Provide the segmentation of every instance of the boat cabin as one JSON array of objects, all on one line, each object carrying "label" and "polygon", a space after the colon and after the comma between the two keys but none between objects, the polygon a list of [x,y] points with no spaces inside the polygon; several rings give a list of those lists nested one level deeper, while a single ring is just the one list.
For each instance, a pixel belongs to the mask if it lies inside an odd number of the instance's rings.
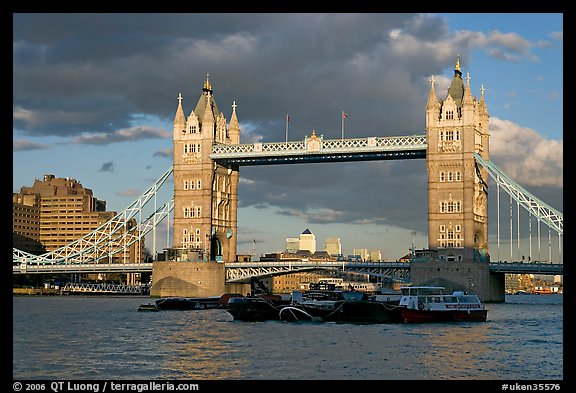
[{"label": "boat cabin", "polygon": [[464,310],[483,310],[484,306],[481,302],[477,295],[468,294],[461,291],[455,291],[451,294],[444,294],[445,287],[419,286],[412,286],[410,287],[402,287],[401,292],[402,296],[399,305],[412,309],[435,311]]}]

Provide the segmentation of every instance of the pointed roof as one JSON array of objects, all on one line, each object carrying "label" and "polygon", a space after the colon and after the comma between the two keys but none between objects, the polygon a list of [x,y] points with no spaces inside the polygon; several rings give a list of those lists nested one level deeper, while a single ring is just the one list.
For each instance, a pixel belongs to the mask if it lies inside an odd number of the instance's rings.
[{"label": "pointed roof", "polygon": [[184,112],[182,106],[182,100],[183,98],[181,92],[178,96],[178,105],[177,109],[173,123],[176,124],[185,124],[185,119]]},{"label": "pointed roof", "polygon": [[454,72],[454,76],[452,80],[451,84],[448,90],[447,95],[451,96],[455,102],[457,107],[461,107],[465,89],[464,88],[464,84],[462,78],[462,73],[460,67],[459,56],[458,56]]},{"label": "pointed roof", "polygon": [[470,87],[470,77],[468,72],[466,78],[467,82],[465,88],[463,99],[463,104],[472,104],[473,100],[473,99]]},{"label": "pointed roof", "polygon": [[212,86],[208,79],[209,75],[207,75],[206,80],[203,86],[202,93],[195,108],[193,112],[195,113],[198,118],[203,119],[207,108],[207,106],[212,114],[212,121],[215,121],[220,112],[219,111],[216,104],[212,92],[213,94]]},{"label": "pointed roof", "polygon": [[232,112],[230,121],[229,126],[231,128],[238,128],[239,130],[239,124],[236,112],[236,108],[237,106],[235,101],[233,101],[232,108]]},{"label": "pointed roof", "polygon": [[312,232],[308,229],[307,229],[303,232],[301,233],[303,234],[312,234]]},{"label": "pointed roof", "polygon": [[436,95],[435,92],[435,80],[433,74],[430,80],[431,86],[429,93],[427,104],[427,107],[430,107],[435,105],[438,104],[438,100]]}]

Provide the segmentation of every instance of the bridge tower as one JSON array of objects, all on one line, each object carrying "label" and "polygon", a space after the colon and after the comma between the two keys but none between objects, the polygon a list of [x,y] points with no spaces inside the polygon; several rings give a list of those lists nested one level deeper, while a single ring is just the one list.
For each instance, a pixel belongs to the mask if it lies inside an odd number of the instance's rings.
[{"label": "bridge tower", "polygon": [[173,134],[174,148],[173,174],[174,178],[174,219],[173,246],[194,251],[202,255],[202,259],[208,261],[234,261],[236,257],[237,204],[238,168],[226,168],[211,160],[210,155],[213,144],[238,144],[240,139],[240,130],[234,102],[229,126],[224,116],[218,109],[214,97],[211,83],[207,77],[195,109],[185,118],[182,103],[182,95],[178,96],[178,105],[175,117]]},{"label": "bridge tower", "polygon": [[173,248],[167,249],[162,261],[154,264],[151,296],[212,296],[224,293],[224,266],[222,262],[232,262],[236,260],[237,221],[238,167],[225,167],[210,158],[213,144],[240,144],[240,128],[236,113],[236,104],[232,104],[232,111],[229,124],[217,107],[211,84],[207,76],[195,107],[186,118],[182,103],[183,97],[179,93],[177,110],[174,118],[173,139],[174,214],[173,235]]},{"label": "bridge tower", "polygon": [[428,194],[428,219],[429,247],[432,259],[425,262],[415,261],[411,267],[411,279],[413,283],[436,283],[456,289],[462,289],[477,293],[485,300],[499,300],[502,295],[497,282],[504,277],[491,277],[489,272],[487,187],[488,173],[475,161],[474,152],[479,153],[485,160],[489,160],[489,118],[482,86],[480,99],[471,95],[469,73],[464,83],[458,57],[451,83],[444,100],[439,100],[436,95],[434,78],[432,76],[426,111]]}]

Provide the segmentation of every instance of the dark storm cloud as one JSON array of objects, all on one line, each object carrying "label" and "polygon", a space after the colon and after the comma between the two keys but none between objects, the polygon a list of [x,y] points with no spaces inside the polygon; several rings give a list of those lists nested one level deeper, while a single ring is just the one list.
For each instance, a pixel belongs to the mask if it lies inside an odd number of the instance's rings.
[{"label": "dark storm cloud", "polygon": [[[287,111],[294,114],[294,136],[300,137],[313,128],[336,132],[339,122],[338,115],[343,108],[355,115],[356,123],[350,130],[351,135],[382,128],[382,118],[373,120],[371,114],[382,112],[381,102],[387,98],[417,103],[424,87],[414,79],[403,63],[386,54],[389,30],[407,25],[415,16],[402,14],[90,14],[16,14],[14,18],[14,97],[15,127],[31,135],[72,135],[87,132],[112,132],[116,129],[130,127],[133,113],[146,113],[172,120],[180,91],[185,97],[185,109],[188,113],[195,104],[206,74],[210,74],[220,108],[229,116],[232,100],[238,101],[240,121],[263,124],[280,121]],[[406,106],[405,102],[389,105],[389,127],[396,128],[403,124],[394,105]],[[275,131],[268,126],[260,132],[266,138],[276,139]],[[432,70],[446,65],[431,61]],[[438,18],[441,32],[446,29]],[[403,127],[416,128],[417,123]]]},{"label": "dark storm cloud", "polygon": [[[466,31],[450,33],[446,21],[439,16],[410,14],[161,14],[15,14],[13,29],[13,106],[14,128],[27,136],[57,135],[84,142],[101,143],[162,136],[161,131],[121,134],[121,130],[134,130],[135,114],[151,115],[172,121],[177,105],[177,95],[182,92],[184,110],[187,116],[195,106],[208,73],[219,109],[229,118],[233,100],[238,104],[237,113],[242,130],[241,142],[284,141],[286,113],[290,115],[289,140],[301,140],[313,131],[327,139],[341,138],[341,111],[349,115],[345,125],[345,137],[423,134],[425,125],[425,108],[431,75],[438,75],[437,96],[443,100],[452,75],[441,76],[443,70],[453,66],[458,53],[466,65],[469,48],[485,47],[487,51],[498,50],[498,58],[515,60],[531,56],[531,44],[517,35],[494,32],[487,34]],[[279,215],[295,215],[311,223],[367,223],[390,224],[427,231],[427,177],[425,160],[412,160],[261,167],[244,167],[240,169],[239,207],[274,208]],[[155,151],[154,156],[171,158],[172,149]],[[113,162],[102,165],[101,171],[113,171]]]},{"label": "dark storm cloud", "polygon": [[[240,168],[240,176],[248,180],[239,184],[239,207],[246,207],[257,203],[278,207],[277,213],[281,215],[299,217],[310,223],[360,223],[393,224],[400,222],[407,227],[425,229],[427,221],[427,174],[424,161],[425,160],[409,160],[299,165],[244,168]],[[398,200],[404,201],[399,205]]]}]

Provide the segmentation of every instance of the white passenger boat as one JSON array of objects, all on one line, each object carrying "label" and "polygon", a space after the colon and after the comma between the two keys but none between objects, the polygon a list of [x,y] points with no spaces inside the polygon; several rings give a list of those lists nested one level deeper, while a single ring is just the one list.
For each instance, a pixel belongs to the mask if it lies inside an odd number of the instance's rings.
[{"label": "white passenger boat", "polygon": [[401,288],[401,292],[402,296],[399,303],[402,321],[406,323],[437,322],[459,322],[463,321],[484,322],[487,320],[487,310],[477,295],[472,294],[468,294],[462,291],[455,291],[450,294],[444,293],[445,287],[425,286],[410,286]]}]

